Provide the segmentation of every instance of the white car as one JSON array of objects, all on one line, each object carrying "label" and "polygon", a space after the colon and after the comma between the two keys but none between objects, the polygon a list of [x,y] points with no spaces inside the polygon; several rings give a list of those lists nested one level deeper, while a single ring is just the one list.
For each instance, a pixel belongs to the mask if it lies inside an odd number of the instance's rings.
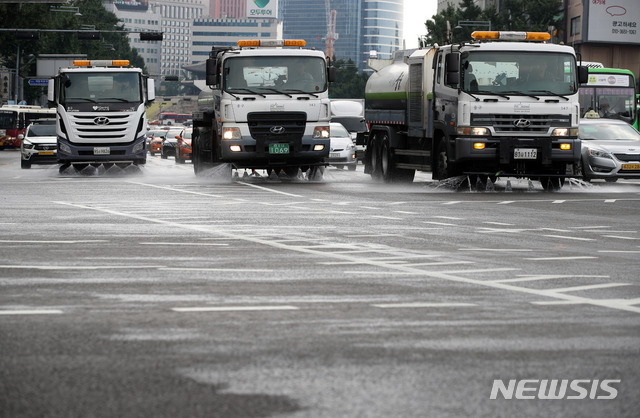
[{"label": "white car", "polygon": [[352,171],[356,170],[357,164],[356,151],[356,147],[350,134],[341,123],[330,123],[330,150],[329,157],[324,161],[327,163],[341,169],[345,167]]},{"label": "white car", "polygon": [[619,178],[628,179],[640,179],[640,133],[627,123],[619,120],[591,118],[580,120],[579,129],[579,137],[581,141],[581,169],[584,181],[590,181],[596,179],[602,179],[608,182],[616,182]]},{"label": "white car", "polygon": [[57,144],[56,121],[52,119],[50,120],[38,120],[29,125],[26,130],[24,135],[19,135],[18,138],[21,139],[21,168],[26,169],[30,169],[32,164],[57,164]]}]

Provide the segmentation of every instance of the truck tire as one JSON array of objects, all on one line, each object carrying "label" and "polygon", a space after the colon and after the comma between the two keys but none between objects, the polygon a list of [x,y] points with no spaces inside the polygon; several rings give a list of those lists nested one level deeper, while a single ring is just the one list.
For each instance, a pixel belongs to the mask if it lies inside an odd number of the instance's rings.
[{"label": "truck tire", "polygon": [[385,183],[404,183],[413,182],[415,175],[415,170],[405,169],[400,169],[396,167],[396,162],[390,146],[388,134],[384,133],[381,140],[382,142],[380,150],[380,162],[382,177]]},{"label": "truck tire", "polygon": [[382,170],[380,158],[380,142],[377,134],[373,134],[367,148],[369,152],[370,166],[371,167],[370,172],[372,179],[378,181],[382,179]]},{"label": "truck tire", "polygon": [[437,146],[435,152],[435,158],[433,170],[433,178],[436,180],[442,180],[459,175],[455,167],[450,161],[447,148],[447,140],[443,137],[437,142]]}]

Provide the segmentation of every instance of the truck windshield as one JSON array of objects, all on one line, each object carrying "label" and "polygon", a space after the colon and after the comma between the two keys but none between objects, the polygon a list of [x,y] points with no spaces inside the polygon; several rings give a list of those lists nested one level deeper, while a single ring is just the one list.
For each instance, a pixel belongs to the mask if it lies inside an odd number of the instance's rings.
[{"label": "truck windshield", "polygon": [[471,52],[462,58],[462,89],[467,92],[484,94],[516,94],[542,96],[553,95],[569,95],[577,93],[576,63],[574,58],[571,54],[539,52],[492,51]]},{"label": "truck windshield", "polygon": [[232,57],[225,61],[223,71],[223,87],[225,91],[235,94],[291,94],[302,93],[313,94],[325,91],[327,87],[325,62],[322,58],[316,57],[272,56],[253,56],[249,57]]},{"label": "truck windshield", "polygon": [[113,103],[122,102],[141,103],[141,88],[138,73],[132,72],[119,73],[113,72],[93,72],[89,73],[75,72],[65,73],[68,78],[68,82],[63,84],[61,90],[61,103]]}]

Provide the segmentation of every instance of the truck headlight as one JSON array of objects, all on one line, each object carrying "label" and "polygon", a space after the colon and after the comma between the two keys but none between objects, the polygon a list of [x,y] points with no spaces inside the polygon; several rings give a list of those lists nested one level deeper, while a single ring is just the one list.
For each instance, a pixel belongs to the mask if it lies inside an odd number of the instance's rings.
[{"label": "truck headlight", "polygon": [[132,153],[135,153],[133,154],[140,152],[144,149],[145,141],[142,141],[133,146]]},{"label": "truck headlight", "polygon": [[240,129],[236,127],[231,127],[227,128],[223,128],[222,134],[222,138],[225,140],[237,140],[241,139],[241,136]]},{"label": "truck headlight", "polygon": [[71,149],[67,144],[58,142],[58,144],[59,150],[67,154],[71,154]]},{"label": "truck headlight", "polygon": [[313,133],[313,137],[314,139],[323,138],[329,138],[330,136],[330,130],[329,126],[316,126],[314,129]]},{"label": "truck headlight", "polygon": [[578,136],[578,128],[555,128],[552,132],[551,136],[560,137],[565,137],[570,136],[574,137]]},{"label": "truck headlight", "polygon": [[457,134],[460,135],[482,136],[485,136],[489,134],[489,132],[488,128],[484,127],[458,127],[457,130]]}]

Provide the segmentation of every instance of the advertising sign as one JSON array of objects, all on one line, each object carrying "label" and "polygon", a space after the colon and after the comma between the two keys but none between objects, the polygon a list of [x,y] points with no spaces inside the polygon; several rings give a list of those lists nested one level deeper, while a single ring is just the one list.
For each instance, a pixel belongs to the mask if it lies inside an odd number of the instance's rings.
[{"label": "advertising sign", "polygon": [[261,17],[262,18],[277,18],[277,0],[247,0],[247,15],[246,13],[247,18]]},{"label": "advertising sign", "polygon": [[628,44],[640,44],[640,1],[636,0],[585,0],[585,8],[588,19],[585,31],[586,37],[585,42],[600,42]]}]

